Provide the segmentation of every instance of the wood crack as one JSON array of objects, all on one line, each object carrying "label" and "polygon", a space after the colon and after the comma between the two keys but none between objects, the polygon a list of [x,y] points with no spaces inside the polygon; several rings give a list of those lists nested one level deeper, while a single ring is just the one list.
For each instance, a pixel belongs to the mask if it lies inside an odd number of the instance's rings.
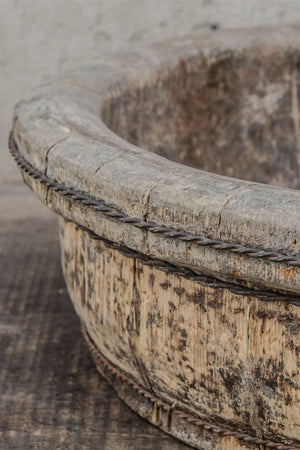
[{"label": "wood crack", "polygon": [[254,184],[245,185],[236,190],[231,196],[229,196],[221,208],[219,212],[217,217],[218,235],[220,234],[222,225],[222,214],[223,212],[229,204],[238,194],[247,189],[251,186],[255,185],[257,183],[252,183]]}]

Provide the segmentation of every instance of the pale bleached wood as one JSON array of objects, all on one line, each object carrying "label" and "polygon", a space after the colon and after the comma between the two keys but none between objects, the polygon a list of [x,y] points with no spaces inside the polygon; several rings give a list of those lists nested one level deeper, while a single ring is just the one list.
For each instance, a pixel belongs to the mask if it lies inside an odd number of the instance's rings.
[{"label": "pale bleached wood", "polygon": [[232,294],[228,289],[215,289],[207,287],[172,273],[149,267],[134,259],[126,257],[117,251],[107,248],[103,242],[92,240],[86,232],[78,229],[75,224],[61,222],[62,264],[70,295],[76,310],[101,353],[124,372],[154,394],[172,404],[175,401],[189,411],[210,421],[266,438],[292,440],[300,440],[299,427],[299,380],[298,355],[300,343],[299,338],[299,308],[282,302],[266,302],[253,297]]}]

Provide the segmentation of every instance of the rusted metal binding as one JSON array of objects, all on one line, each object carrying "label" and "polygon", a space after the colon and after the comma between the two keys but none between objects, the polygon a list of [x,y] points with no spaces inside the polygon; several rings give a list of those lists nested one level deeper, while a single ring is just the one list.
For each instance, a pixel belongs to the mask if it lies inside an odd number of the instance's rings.
[{"label": "rusted metal binding", "polygon": [[[48,177],[32,166],[20,153],[11,133],[9,137],[9,145],[10,151],[16,162],[23,171],[41,183],[54,190],[102,213],[108,216],[142,229],[176,239],[193,242],[198,245],[211,246],[219,250],[246,254],[251,257],[266,259],[292,266],[300,266],[300,259],[294,256],[288,256],[280,254],[276,252],[268,252],[263,250],[252,248],[247,248],[237,244],[228,243],[199,236],[195,236],[190,233],[176,230],[163,226],[159,226],[154,223],[148,223],[136,218],[132,218],[125,214],[117,211],[113,207],[106,205],[102,202],[93,199],[86,195],[76,191]],[[156,260],[127,248],[103,239],[107,244],[111,246],[117,247],[120,251],[129,253],[143,262],[143,263],[167,270],[174,271],[190,279],[215,288],[226,288],[238,295],[253,295],[263,300],[270,301],[287,301],[297,306],[300,306],[300,298],[296,296],[285,295],[270,291],[250,289],[230,283],[221,281],[208,277],[200,275],[190,269],[176,266],[160,260]],[[92,231],[78,225],[90,234],[93,239],[102,239]]]},{"label": "rusted metal binding", "polygon": [[227,289],[235,295],[252,296],[264,301],[286,301],[300,307],[300,297],[298,296],[286,295],[271,291],[265,290],[251,289],[243,286],[220,280],[205,275],[201,275],[188,268],[174,265],[168,262],[153,258],[106,239],[98,235],[92,231],[76,223],[77,227],[88,233],[91,239],[100,240],[108,247],[118,251],[123,255],[127,257],[136,259],[144,265],[150,266],[160,270],[178,274],[183,277],[196,282],[202,285],[216,289]]},{"label": "rusted metal binding", "polygon": [[135,227],[149,232],[162,235],[171,238],[193,243],[200,246],[208,246],[220,251],[227,251],[233,253],[246,255],[252,258],[264,259],[278,263],[283,263],[292,266],[300,266],[300,258],[296,256],[285,255],[278,252],[268,251],[262,249],[246,247],[237,243],[230,243],[220,240],[212,239],[208,237],[197,235],[184,231],[157,224],[153,222],[146,222],[138,218],[131,217],[124,213],[117,211],[114,207],[107,205],[101,201],[93,199],[87,195],[70,188],[48,177],[31,165],[20,153],[11,133],[9,137],[9,145],[10,151],[16,162],[24,172],[30,175],[36,180],[50,188],[67,196],[106,215],[123,223],[130,224]]},{"label": "rusted metal binding", "polygon": [[193,425],[202,430],[217,434],[221,437],[230,436],[240,441],[257,445],[264,445],[267,449],[288,450],[296,450],[300,448],[294,446],[281,443],[252,436],[215,425],[197,417],[178,408],[177,405],[172,405],[160,399],[145,389],[140,385],[128,377],[118,369],[107,359],[103,355],[96,347],[88,334],[86,329],[82,323],[81,328],[89,349],[96,363],[100,365],[104,373],[110,374],[117,378],[122,384],[126,385],[126,390],[128,393],[134,391],[136,395],[145,398],[154,405],[168,412],[168,426],[172,427],[172,417],[175,415],[178,419]]}]

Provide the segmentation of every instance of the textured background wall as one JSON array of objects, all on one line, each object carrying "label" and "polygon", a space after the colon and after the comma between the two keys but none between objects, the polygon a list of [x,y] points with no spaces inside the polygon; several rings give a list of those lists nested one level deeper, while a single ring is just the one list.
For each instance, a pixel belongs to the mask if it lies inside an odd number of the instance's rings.
[{"label": "textured background wall", "polygon": [[182,35],[190,31],[208,30],[216,25],[222,28],[237,28],[258,25],[291,23],[300,22],[300,0],[184,0],[26,0],[0,0],[0,97],[1,101],[0,116],[0,189],[4,192],[3,181],[8,189],[8,183],[13,183],[20,178],[7,153],[7,138],[9,131],[13,106],[26,92],[46,78],[54,75],[58,72],[80,66],[100,57],[103,53],[139,45],[143,45],[169,37]]}]

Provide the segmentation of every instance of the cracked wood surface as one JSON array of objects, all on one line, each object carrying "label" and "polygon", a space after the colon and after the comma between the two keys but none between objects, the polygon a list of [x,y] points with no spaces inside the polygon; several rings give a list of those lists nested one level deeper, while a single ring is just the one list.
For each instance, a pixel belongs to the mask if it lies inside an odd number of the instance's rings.
[{"label": "cracked wood surface", "polygon": [[[168,42],[140,53],[112,56],[111,61],[98,62],[95,66],[67,74],[37,89],[31,97],[16,106],[14,118],[14,137],[24,157],[37,168],[60,182],[113,206],[130,216],[217,239],[290,255],[299,255],[300,193],[285,186],[295,187],[298,182],[297,156],[295,152],[297,137],[295,109],[292,104],[295,100],[294,64],[297,59],[299,33],[295,27],[279,29],[217,32],[212,35],[194,35],[176,42]],[[232,281],[256,284],[281,291],[300,292],[300,269],[295,269],[291,274],[272,261],[252,260],[246,256],[226,253],[160,237],[104,218],[86,208],[71,207],[54,193],[41,189],[24,177],[47,206],[67,218],[89,227],[98,234],[139,251],[176,264],[183,264],[197,271]],[[202,109],[186,110],[187,99],[191,98],[190,88],[199,93],[199,104],[205,88],[214,90],[216,84],[224,87],[224,91],[211,96],[216,103],[209,103],[209,97],[203,100],[218,116],[208,114],[207,135],[201,130],[203,142],[196,137],[190,144],[193,165],[199,149],[204,168],[228,174],[228,167],[234,167],[237,149],[234,145],[242,138],[235,134],[234,120],[241,120],[241,129],[248,133],[245,157],[240,157],[240,174],[246,176],[247,167],[258,174],[258,181],[276,182],[286,187],[272,186],[218,175],[176,163],[155,153],[164,154],[165,146],[157,149],[151,139],[157,138],[157,144],[165,136],[169,138],[167,149],[178,154],[179,162],[189,163],[186,149],[181,155],[176,146],[187,147],[187,131],[194,133],[203,113]],[[211,144],[209,136],[214,135],[213,123],[227,117],[227,108],[237,108],[218,140]],[[235,71],[231,85],[225,75],[227,67]],[[208,84],[200,86],[194,73],[200,73]],[[253,85],[253,71],[257,66],[260,83]],[[206,162],[203,150],[207,146],[212,156]],[[224,144],[232,148],[232,158],[224,152]],[[226,92],[233,92],[236,85],[239,95],[226,97]],[[179,133],[177,141],[173,143],[174,127]],[[220,169],[209,165],[220,159]],[[173,108],[166,109],[169,99]],[[196,118],[189,124],[186,117]],[[153,151],[144,151],[139,146]]]}]

